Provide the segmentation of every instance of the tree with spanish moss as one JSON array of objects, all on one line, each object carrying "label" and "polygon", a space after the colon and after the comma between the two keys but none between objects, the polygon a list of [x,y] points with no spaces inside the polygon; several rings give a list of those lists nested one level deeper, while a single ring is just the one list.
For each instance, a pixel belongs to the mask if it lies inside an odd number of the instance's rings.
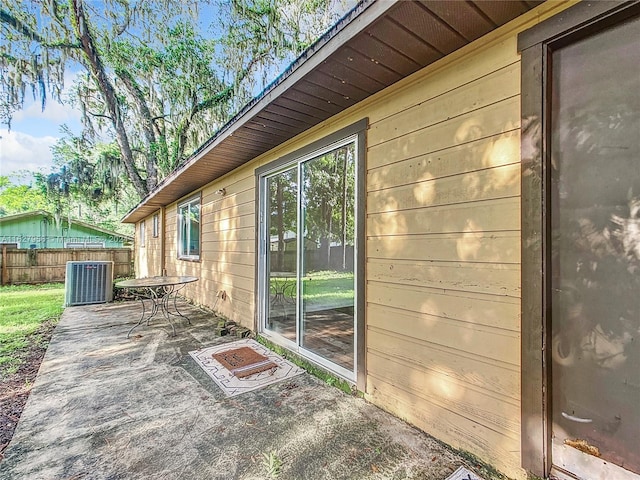
[{"label": "tree with spanish moss", "polygon": [[[75,185],[86,183],[82,191],[106,194],[119,191],[111,184],[100,184],[106,177],[95,172],[123,172],[111,181],[125,180],[140,199],[155,188],[163,177],[180,165],[190,153],[224,124],[269,79],[271,74],[296,56],[333,22],[344,7],[335,0],[232,0],[215,3],[177,0],[107,0],[95,3],[82,0],[50,0],[42,1],[4,3],[0,10],[0,34],[4,40],[0,46],[0,121],[10,125],[14,113],[22,108],[30,93],[45,109],[48,98],[70,103],[82,112],[83,132],[68,139],[83,152],[94,152],[102,144],[118,153],[100,157],[72,155],[59,160]],[[70,88],[64,78],[72,71],[76,78]],[[64,191],[65,182],[49,181]],[[63,98],[65,87],[71,93]]]}]

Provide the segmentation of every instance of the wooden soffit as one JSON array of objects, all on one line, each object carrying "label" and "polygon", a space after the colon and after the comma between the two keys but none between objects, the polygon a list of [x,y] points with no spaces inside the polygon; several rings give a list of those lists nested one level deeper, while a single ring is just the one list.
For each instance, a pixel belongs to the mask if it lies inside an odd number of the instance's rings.
[{"label": "wooden soffit", "polygon": [[543,1],[539,0],[487,0],[461,1],[424,0],[420,1],[368,0],[360,3],[293,63],[286,71],[204,144],[124,217],[123,222],[134,223],[242,165],[297,135],[436,61],[528,11]]}]

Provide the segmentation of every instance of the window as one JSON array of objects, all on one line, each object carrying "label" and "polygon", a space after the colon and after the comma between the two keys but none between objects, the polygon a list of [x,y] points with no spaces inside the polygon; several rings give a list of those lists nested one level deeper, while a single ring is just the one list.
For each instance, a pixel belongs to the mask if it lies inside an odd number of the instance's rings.
[{"label": "window", "polygon": [[159,214],[156,213],[153,217],[152,233],[154,238],[155,238],[159,236]]},{"label": "window", "polygon": [[187,259],[195,260],[199,259],[200,253],[200,197],[198,196],[183,203],[178,206],[178,258]]},{"label": "window", "polygon": [[145,221],[140,222],[139,235],[139,244],[140,248],[145,247],[145,238],[146,234]]}]

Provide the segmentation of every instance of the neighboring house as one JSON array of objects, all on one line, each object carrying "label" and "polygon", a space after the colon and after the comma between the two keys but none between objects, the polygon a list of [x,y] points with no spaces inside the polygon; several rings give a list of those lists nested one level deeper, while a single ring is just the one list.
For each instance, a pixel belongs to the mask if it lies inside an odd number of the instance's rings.
[{"label": "neighboring house", "polygon": [[[136,249],[138,273],[196,275],[200,280],[183,291],[197,303],[216,307],[222,314],[352,382],[365,398],[456,448],[468,451],[512,477],[525,478],[527,471],[542,476],[639,479],[640,465],[637,434],[640,429],[640,242],[637,232],[640,227],[640,2],[437,1],[384,1],[360,3],[272,84],[123,218],[143,233],[145,248]],[[278,231],[283,241],[296,231],[296,249],[270,247]],[[296,255],[296,262],[283,262],[284,253]],[[159,227],[155,238],[148,233],[151,222]]]},{"label": "neighboring house", "polygon": [[65,217],[57,224],[52,214],[42,211],[33,211],[24,213],[0,217],[0,244],[5,244],[25,249],[60,248],[113,248],[122,247],[132,243],[133,239],[131,237],[80,221],[76,220],[69,221]]}]

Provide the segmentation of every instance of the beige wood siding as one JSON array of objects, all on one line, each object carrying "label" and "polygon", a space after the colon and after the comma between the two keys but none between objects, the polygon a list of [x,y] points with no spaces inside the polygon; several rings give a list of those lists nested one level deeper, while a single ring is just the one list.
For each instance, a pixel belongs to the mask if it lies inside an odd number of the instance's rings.
[{"label": "beige wood siding", "polygon": [[160,228],[158,237],[153,237],[153,215],[144,219],[145,225],[145,247],[140,246],[140,239],[139,232],[141,222],[136,224],[135,239],[135,268],[137,277],[147,277],[162,275],[162,264],[161,260],[162,252],[162,244],[161,240],[162,230],[162,218],[160,214]]},{"label": "beige wood siding", "polygon": [[[524,478],[520,463],[520,64],[517,49],[517,33],[560,11],[573,3],[546,2],[529,13],[365,101],[259,157],[255,161],[206,186],[202,192],[202,253],[199,263],[176,260],[175,218],[176,204],[166,207],[166,256],[167,274],[194,274],[202,279],[186,291],[195,301],[211,307],[252,329],[255,309],[255,169],[368,116],[366,168],[366,389],[365,398],[456,448],[469,451],[510,476]],[[228,299],[216,301],[216,292],[225,290]],[[213,192],[224,187],[228,195],[220,197]]]},{"label": "beige wood siding", "polygon": [[520,227],[519,102],[520,68],[514,35],[499,43],[476,51],[463,65],[454,65],[433,74],[415,87],[399,93],[389,104],[402,106],[398,109],[383,108],[370,124],[368,140],[367,241],[367,398],[455,447],[475,453],[510,475],[519,470],[520,431],[519,334],[520,291]]},{"label": "beige wood siding", "polygon": [[[177,259],[177,207],[180,202],[169,205],[165,210],[166,253],[165,258],[167,275],[191,275],[199,277],[199,281],[189,285],[183,290],[184,294],[198,304],[214,309],[218,313],[249,328],[254,329],[254,280],[255,258],[255,184],[253,168],[244,167],[206,186],[201,192],[201,251],[199,261]],[[215,192],[224,188],[227,193],[223,196]]]},{"label": "beige wood siding", "polygon": [[153,215],[147,220],[148,230],[147,248],[148,250],[147,254],[150,260],[151,264],[150,268],[151,276],[157,276],[163,274],[162,268],[163,266],[162,258],[163,252],[162,253],[164,231],[163,226],[164,220],[161,209],[156,213],[158,216],[158,233],[156,237],[153,236]]},{"label": "beige wood siding", "polygon": [[[468,450],[512,477],[524,477],[520,464],[520,67],[516,33],[527,25],[520,19],[471,45],[438,69],[436,65],[371,108],[367,158],[367,234],[366,297],[367,381],[366,398],[458,449]],[[525,18],[532,20],[540,9]],[[559,8],[557,4],[543,9]]]}]

